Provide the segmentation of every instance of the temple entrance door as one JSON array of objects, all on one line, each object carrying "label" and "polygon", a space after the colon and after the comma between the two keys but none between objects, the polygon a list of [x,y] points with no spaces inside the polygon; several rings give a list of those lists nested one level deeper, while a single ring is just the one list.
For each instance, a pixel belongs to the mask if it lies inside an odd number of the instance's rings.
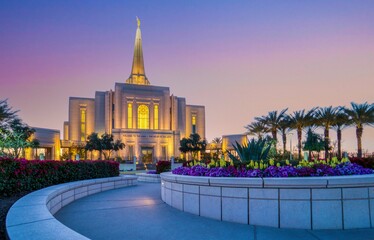
[{"label": "temple entrance door", "polygon": [[151,147],[142,147],[141,150],[141,159],[142,163],[146,164],[150,164],[153,163],[153,148]]}]

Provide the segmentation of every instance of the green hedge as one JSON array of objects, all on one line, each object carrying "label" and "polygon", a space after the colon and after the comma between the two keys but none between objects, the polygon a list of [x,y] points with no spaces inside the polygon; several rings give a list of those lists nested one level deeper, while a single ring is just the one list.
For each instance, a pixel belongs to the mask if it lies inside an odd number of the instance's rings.
[{"label": "green hedge", "polygon": [[28,160],[20,159],[16,160],[0,158],[0,195],[8,196],[20,192],[37,190],[45,187],[62,183],[87,179],[100,178],[118,176],[119,174],[119,163],[112,161],[59,161],[47,160],[43,161],[37,160]]}]

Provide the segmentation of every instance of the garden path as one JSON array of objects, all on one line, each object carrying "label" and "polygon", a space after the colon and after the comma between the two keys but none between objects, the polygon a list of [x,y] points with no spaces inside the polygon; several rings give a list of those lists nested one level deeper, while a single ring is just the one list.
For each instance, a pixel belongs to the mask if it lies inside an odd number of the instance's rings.
[{"label": "garden path", "polygon": [[255,226],[224,222],[206,218],[183,212],[166,205],[161,199],[160,194],[160,183],[138,183],[138,185],[104,192],[92,195],[78,200],[61,209],[55,216],[57,219],[70,228],[91,239],[133,239],[140,240],[144,239],[163,240],[174,239],[178,240],[189,239],[218,239],[247,239],[255,240],[268,239],[311,239],[316,240],[321,239],[354,239],[359,240],[370,239],[374,239],[374,229],[348,230],[341,231],[333,230],[317,230],[313,231],[307,230],[281,229]]}]

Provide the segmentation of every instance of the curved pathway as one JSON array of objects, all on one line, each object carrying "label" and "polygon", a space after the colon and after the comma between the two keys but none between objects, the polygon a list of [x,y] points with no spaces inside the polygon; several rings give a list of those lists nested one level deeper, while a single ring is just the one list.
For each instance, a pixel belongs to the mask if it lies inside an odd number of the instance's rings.
[{"label": "curved pathway", "polygon": [[138,185],[104,192],[89,196],[78,200],[61,209],[55,216],[60,221],[65,225],[91,239],[151,239],[156,240],[179,239],[177,240],[190,239],[251,239],[255,240],[266,239],[354,239],[358,240],[365,239],[374,239],[374,229],[348,230],[337,231],[329,230],[319,230],[313,231],[307,230],[279,229],[224,222],[197,216],[177,210],[165,204],[160,197],[160,183],[138,183]]}]

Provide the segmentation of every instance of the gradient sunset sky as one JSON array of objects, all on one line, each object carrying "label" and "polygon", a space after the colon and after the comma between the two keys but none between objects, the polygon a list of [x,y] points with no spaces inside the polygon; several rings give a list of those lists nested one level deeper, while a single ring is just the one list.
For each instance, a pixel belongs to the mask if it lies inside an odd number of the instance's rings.
[{"label": "gradient sunset sky", "polygon": [[[318,106],[348,106],[351,101],[359,103],[374,102],[374,1],[315,0],[301,1],[250,1],[246,0],[226,1],[211,0],[167,1],[103,1],[83,0],[8,1],[0,0],[0,99],[8,98],[11,106],[20,111],[19,116],[31,126],[58,129],[62,130],[63,122],[68,119],[68,100],[69,96],[94,97],[95,91],[113,90],[115,82],[123,82],[128,78],[131,69],[137,15],[141,20],[141,24],[146,74],[152,85],[168,86],[174,95],[186,98],[188,104],[206,105],[207,140],[221,135],[243,133],[245,125],[249,124],[256,116],[266,115],[269,111],[289,108],[289,112],[296,110]],[[353,127],[343,131],[343,149],[353,151],[357,145]],[[366,126],[363,137],[363,150],[374,151],[374,129]],[[332,140],[337,134],[331,130]]]}]

